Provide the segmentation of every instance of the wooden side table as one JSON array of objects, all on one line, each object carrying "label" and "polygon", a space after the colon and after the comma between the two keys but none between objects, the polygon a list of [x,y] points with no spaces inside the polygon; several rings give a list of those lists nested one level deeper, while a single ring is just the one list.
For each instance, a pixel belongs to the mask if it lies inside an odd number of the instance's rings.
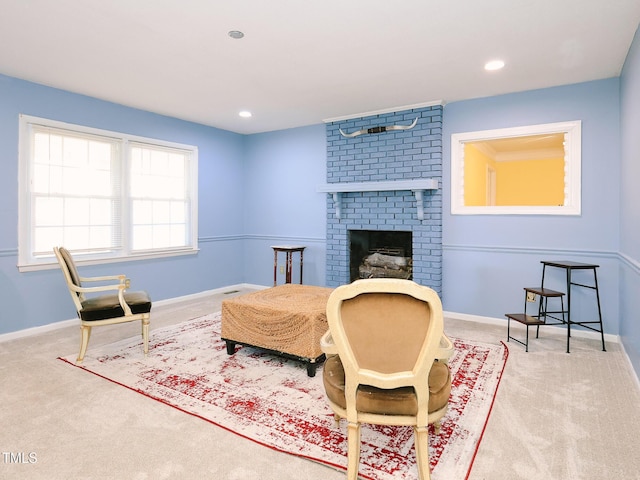
[{"label": "wooden side table", "polygon": [[274,286],[277,286],[277,268],[278,252],[285,252],[286,256],[286,268],[285,283],[291,283],[292,279],[292,258],[294,252],[299,252],[300,256],[300,284],[303,284],[303,252],[306,247],[304,246],[284,245],[279,246],[274,246],[270,247],[274,250]]}]

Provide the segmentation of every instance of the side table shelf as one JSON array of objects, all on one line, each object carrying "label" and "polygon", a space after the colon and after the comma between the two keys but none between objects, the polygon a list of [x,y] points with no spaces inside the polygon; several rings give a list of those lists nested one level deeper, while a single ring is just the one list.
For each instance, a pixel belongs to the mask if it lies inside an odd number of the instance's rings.
[{"label": "side table shelf", "polygon": [[[525,351],[528,352],[529,336],[529,326],[536,326],[536,338],[539,338],[539,329],[540,325],[566,324],[565,315],[564,302],[563,298],[565,293],[541,287],[525,287],[524,313],[509,313],[504,315],[507,317],[507,341],[512,340],[525,346]],[[513,320],[526,326],[526,332],[525,341],[520,340],[511,335],[510,323]],[[529,300],[529,295],[534,293],[535,297],[539,297],[537,314],[530,316],[527,312],[527,304],[536,302],[533,300]],[[548,310],[548,298],[559,298],[561,302],[561,310]],[[562,317],[555,316],[560,313]],[[547,319],[552,319],[550,324]]]}]

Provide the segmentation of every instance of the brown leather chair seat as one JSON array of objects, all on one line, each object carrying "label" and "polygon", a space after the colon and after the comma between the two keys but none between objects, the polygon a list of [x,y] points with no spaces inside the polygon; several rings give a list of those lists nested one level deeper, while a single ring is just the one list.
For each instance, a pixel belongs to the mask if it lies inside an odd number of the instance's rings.
[{"label": "brown leather chair seat", "polygon": [[[387,390],[361,384],[356,397],[356,410],[360,412],[394,415],[417,415],[418,406],[413,387],[404,387]],[[429,394],[428,412],[431,413],[441,409],[447,405],[451,390],[450,371],[446,364],[435,360],[429,374]],[[343,365],[338,355],[327,357],[323,370],[323,382],[328,398],[341,407],[346,409],[345,388],[345,374]]]},{"label": "brown leather chair seat", "polygon": [[[89,298],[81,302],[81,309],[78,314],[83,321],[91,321],[102,320],[117,317],[123,317],[125,313],[119,301],[118,295],[104,295],[99,297]],[[125,292],[124,299],[129,306],[133,314],[149,313],[153,304],[148,294],[144,291],[137,291],[135,292]]]}]

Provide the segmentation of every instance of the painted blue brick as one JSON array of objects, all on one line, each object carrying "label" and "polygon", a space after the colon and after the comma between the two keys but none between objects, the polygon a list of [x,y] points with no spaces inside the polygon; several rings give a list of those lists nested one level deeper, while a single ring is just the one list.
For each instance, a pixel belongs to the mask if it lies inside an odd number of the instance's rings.
[{"label": "painted blue brick", "polygon": [[371,175],[370,178],[371,181],[383,181],[387,179],[388,178],[387,175],[379,174],[374,174],[376,175]]},{"label": "painted blue brick", "polygon": [[355,155],[361,153],[362,149],[360,145],[354,145],[348,144],[342,151],[343,153],[351,155]]},{"label": "painted blue brick", "polygon": [[417,149],[419,150],[415,153],[425,153],[423,154],[430,153],[428,154],[435,153],[440,153],[442,149],[441,148],[440,146],[432,146],[430,147],[425,147],[421,149]]},{"label": "painted blue brick", "polygon": [[387,209],[383,206],[378,206],[374,208],[372,208],[370,209],[370,213],[378,215],[382,215],[382,214],[386,213]]}]

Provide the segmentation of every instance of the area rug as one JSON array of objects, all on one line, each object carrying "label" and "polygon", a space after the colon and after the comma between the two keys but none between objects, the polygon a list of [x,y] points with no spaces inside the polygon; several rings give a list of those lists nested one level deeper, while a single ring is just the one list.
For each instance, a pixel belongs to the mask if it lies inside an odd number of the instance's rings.
[{"label": "area rug", "polygon": [[[314,378],[308,378],[304,364],[247,347],[239,347],[234,355],[227,356],[225,344],[220,338],[220,314],[216,313],[151,331],[149,356],[143,357],[140,336],[102,346],[90,347],[80,368],[271,448],[345,470],[347,465],[346,420],[337,427],[324,393],[321,366]],[[448,412],[444,418],[439,436],[431,428],[429,434],[432,480],[466,479],[469,473],[490,413],[508,354],[507,346],[486,344],[453,338],[455,351],[449,362],[452,374],[452,389]],[[418,478],[412,428],[362,425],[359,474],[363,478],[377,480]],[[75,367],[76,354],[60,359]]]}]

